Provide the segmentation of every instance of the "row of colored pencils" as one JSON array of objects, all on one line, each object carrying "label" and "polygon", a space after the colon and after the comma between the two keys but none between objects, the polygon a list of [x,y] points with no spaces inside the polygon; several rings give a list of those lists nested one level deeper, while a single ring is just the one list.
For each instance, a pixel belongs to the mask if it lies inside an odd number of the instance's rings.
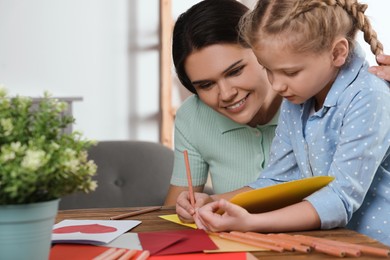
[{"label": "row of colored pencils", "polygon": [[136,256],[138,251],[139,250],[129,249],[131,250],[119,248],[109,248],[101,254],[95,257],[93,260],[146,260],[150,256],[150,252],[147,250],[142,251],[138,256]]},{"label": "row of colored pencils", "polygon": [[216,233],[222,238],[270,250],[279,252],[290,251],[297,251],[307,253],[315,251],[338,257],[343,257],[347,256],[354,257],[359,257],[362,255],[381,257],[390,257],[390,250],[388,249],[350,243],[303,235],[291,235],[282,233],[280,234],[265,234],[250,232],[243,232],[233,231],[228,233],[226,232]]}]

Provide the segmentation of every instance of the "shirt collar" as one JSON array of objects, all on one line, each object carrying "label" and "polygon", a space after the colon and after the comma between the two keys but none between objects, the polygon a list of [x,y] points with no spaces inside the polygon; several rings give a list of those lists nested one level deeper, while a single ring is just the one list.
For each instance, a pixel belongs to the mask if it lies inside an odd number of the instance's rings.
[{"label": "shirt collar", "polygon": [[[221,134],[223,134],[227,132],[243,128],[253,128],[247,125],[240,124],[230,119],[225,116],[222,115],[216,118],[217,125],[221,132]],[[264,128],[270,126],[276,126],[278,121],[279,113],[279,109],[278,111],[271,120],[267,123],[263,125],[259,125],[255,127],[257,128]]]},{"label": "shirt collar", "polygon": [[365,53],[357,42],[355,48],[351,56],[349,63],[342,67],[326,98],[324,102],[324,107],[331,107],[335,106],[339,97],[340,93],[344,91],[356,78],[361,68],[361,67],[365,65]]}]

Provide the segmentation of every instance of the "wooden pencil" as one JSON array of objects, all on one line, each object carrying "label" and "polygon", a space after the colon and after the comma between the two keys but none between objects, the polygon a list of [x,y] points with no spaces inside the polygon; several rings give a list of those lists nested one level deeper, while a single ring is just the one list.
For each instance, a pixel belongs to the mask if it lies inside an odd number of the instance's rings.
[{"label": "wooden pencil", "polygon": [[[310,246],[316,251],[324,253],[328,255],[330,255],[338,257],[343,257],[347,255],[346,251],[347,251],[351,254],[349,250],[347,248],[331,245],[324,243],[315,242],[315,237],[300,238],[286,234],[281,233],[283,234],[277,234],[275,235],[285,239],[289,239],[294,240],[303,244]],[[360,252],[352,250],[350,251],[354,251],[354,256],[359,255]]]},{"label": "wooden pencil", "polygon": [[188,181],[188,186],[189,192],[190,202],[193,208],[195,208],[195,200],[193,188],[192,181],[190,166],[189,161],[188,155],[188,151],[186,150],[184,150],[184,156],[186,168],[187,179]]},{"label": "wooden pencil", "polygon": [[280,252],[284,252],[284,248],[279,246],[276,246],[272,244],[263,242],[256,241],[238,236],[230,233],[222,232],[220,234],[219,232],[219,237],[230,240],[246,244],[262,248],[267,249],[274,251]]},{"label": "wooden pencil", "polygon": [[150,255],[150,252],[148,250],[144,250],[136,259],[137,260],[143,260],[147,259]]},{"label": "wooden pencil", "polygon": [[137,250],[133,249],[129,250],[125,253],[125,254],[121,256],[118,260],[128,260],[132,258],[137,252]]},{"label": "wooden pencil", "polygon": [[150,207],[143,209],[131,212],[118,215],[108,218],[111,220],[117,220],[142,214],[152,212],[158,210],[159,210],[163,207],[159,206],[152,206],[154,207]]},{"label": "wooden pencil", "polygon": [[121,249],[119,248],[112,253],[104,258],[104,260],[115,260],[122,256],[122,255],[126,253],[127,250],[125,249]]},{"label": "wooden pencil", "polygon": [[296,242],[291,240],[280,239],[280,238],[259,233],[251,232],[247,232],[244,234],[248,234],[248,237],[251,238],[270,242],[278,246],[280,246],[284,248],[289,251],[298,251],[306,253],[309,253],[312,249],[308,246],[304,246],[299,243]]},{"label": "wooden pencil", "polygon": [[321,250],[317,248],[322,248],[324,245],[326,248],[330,248],[330,250],[333,250],[329,247],[334,247],[333,251],[337,252],[335,251],[343,252],[345,256],[348,256],[359,257],[361,254],[360,250],[354,248],[350,246],[342,245],[338,243],[332,243],[332,240],[326,239],[322,239],[314,237],[297,235],[296,237],[301,241],[306,244],[310,244],[315,250],[319,251]]},{"label": "wooden pencil", "polygon": [[305,245],[300,242],[290,238],[291,236],[280,238],[282,237],[275,234],[271,233],[266,235],[270,237],[271,237],[277,240],[284,241],[291,244],[294,247],[295,251],[304,252],[304,253],[308,253],[312,251],[310,246],[309,245]]},{"label": "wooden pencil", "polygon": [[321,238],[308,236],[300,235],[295,235],[293,236],[301,240],[307,240],[312,239],[310,240],[315,241],[320,243],[324,243],[341,247],[355,249],[355,250],[359,250],[363,255],[369,255],[373,256],[386,257],[390,256],[390,251],[389,249],[373,247],[369,246],[350,243],[340,241],[332,240]]},{"label": "wooden pencil", "polygon": [[260,242],[268,243],[277,246],[283,247],[285,250],[290,251],[294,251],[294,249],[291,245],[283,243],[278,243],[273,239],[270,237],[264,236],[263,238],[262,234],[259,234],[251,232],[247,232],[243,233],[244,232],[231,231],[230,234],[238,236],[244,238]]}]

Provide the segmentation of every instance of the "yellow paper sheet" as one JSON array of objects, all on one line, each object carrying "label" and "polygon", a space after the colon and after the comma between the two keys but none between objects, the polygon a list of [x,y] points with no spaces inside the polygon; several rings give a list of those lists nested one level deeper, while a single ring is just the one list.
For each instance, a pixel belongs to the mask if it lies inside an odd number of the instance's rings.
[{"label": "yellow paper sheet", "polygon": [[159,216],[159,217],[172,222],[189,227],[196,229],[197,228],[196,224],[191,224],[183,223],[179,218],[177,214],[172,214],[170,215],[163,215]]},{"label": "yellow paper sheet", "polygon": [[330,183],[335,178],[328,176],[316,176],[312,177],[278,184],[245,192],[238,194],[231,199],[230,202],[241,206],[249,211],[249,212],[256,213],[271,211],[277,209],[302,201],[306,197]]}]

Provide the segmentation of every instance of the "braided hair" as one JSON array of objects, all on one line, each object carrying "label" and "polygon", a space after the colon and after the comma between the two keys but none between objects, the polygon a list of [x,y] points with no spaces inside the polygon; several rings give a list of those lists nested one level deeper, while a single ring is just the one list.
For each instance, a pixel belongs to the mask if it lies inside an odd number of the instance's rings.
[{"label": "braided hair", "polygon": [[[241,35],[252,47],[257,46],[261,46],[262,42],[267,40],[267,37],[279,37],[288,47],[292,47],[299,52],[304,52],[308,51],[321,52],[330,49],[335,39],[340,36],[345,37],[348,41],[350,46],[354,46],[356,33],[360,30],[363,32],[365,41],[370,45],[372,53],[377,55],[383,52],[383,47],[371,25],[370,21],[364,13],[367,8],[367,4],[362,4],[355,0],[259,0],[253,11],[244,16],[240,23],[240,31]],[[353,48],[349,48],[351,53]]]}]

